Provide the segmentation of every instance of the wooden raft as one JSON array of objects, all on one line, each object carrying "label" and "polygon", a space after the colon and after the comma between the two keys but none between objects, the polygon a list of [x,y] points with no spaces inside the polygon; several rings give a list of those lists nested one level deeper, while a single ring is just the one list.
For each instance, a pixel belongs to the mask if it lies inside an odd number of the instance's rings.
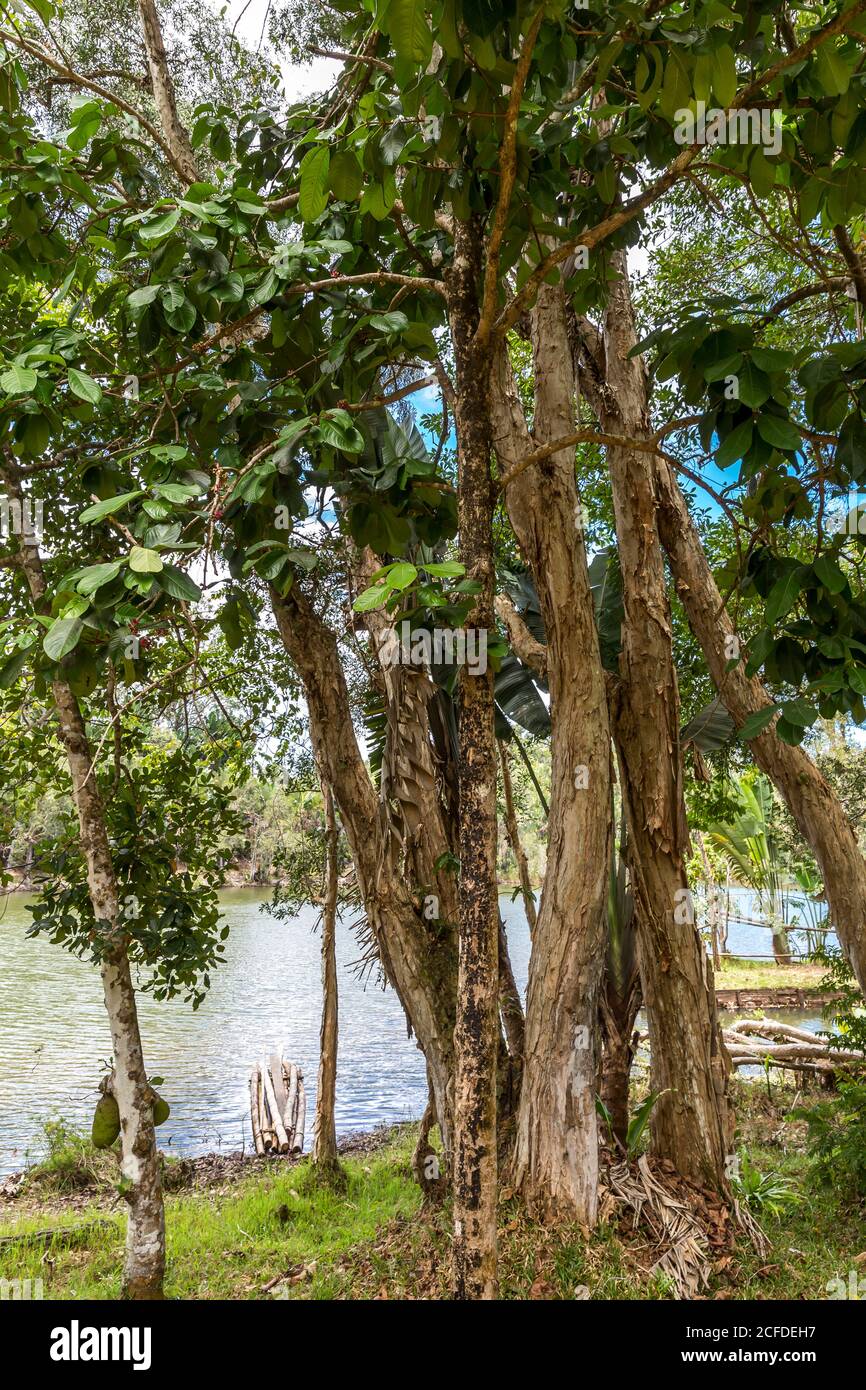
[{"label": "wooden raft", "polygon": [[296,1155],[303,1153],[306,1112],[306,1098],[302,1071],[295,1065],[284,1061],[281,1055],[272,1054],[268,1062],[262,1061],[255,1065],[250,1076],[250,1107],[252,1131],[256,1154],[262,1156],[268,1153]]}]

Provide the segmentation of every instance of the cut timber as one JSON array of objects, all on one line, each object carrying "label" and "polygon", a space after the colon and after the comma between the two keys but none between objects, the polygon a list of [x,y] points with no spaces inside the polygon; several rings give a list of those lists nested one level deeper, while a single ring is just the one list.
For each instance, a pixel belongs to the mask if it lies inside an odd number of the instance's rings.
[{"label": "cut timber", "polygon": [[294,1064],[284,1061],[281,1054],[271,1054],[268,1062],[262,1061],[254,1065],[249,1080],[251,1126],[256,1155],[262,1156],[269,1153],[295,1155],[303,1153],[306,1112],[306,1098],[302,1071]]},{"label": "cut timber", "polygon": [[257,1156],[263,1156],[265,1151],[261,1130],[260,1117],[260,1111],[259,1088],[260,1080],[258,1068],[254,1068],[250,1076],[249,1084],[250,1088],[250,1102],[251,1124],[254,1145]]},{"label": "cut timber", "polygon": [[284,1127],[280,1111],[278,1107],[273,1081],[267,1063],[261,1063],[261,1069],[264,1091],[271,1118],[272,1127],[275,1138],[275,1146],[282,1154],[290,1151],[289,1139]]}]

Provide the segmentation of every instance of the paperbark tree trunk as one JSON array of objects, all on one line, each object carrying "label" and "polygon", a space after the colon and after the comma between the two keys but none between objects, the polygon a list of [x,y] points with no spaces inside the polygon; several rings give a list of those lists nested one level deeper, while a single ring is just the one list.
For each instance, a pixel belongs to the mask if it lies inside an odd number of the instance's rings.
[{"label": "paperbark tree trunk", "polygon": [[[599,995],[610,840],[610,747],[605,690],[580,521],[573,449],[566,449],[515,478],[505,493],[510,519],[539,594],[547,637],[547,671],[551,700],[551,780],[547,865],[530,960],[526,1013],[526,1049],[510,1178],[532,1207],[542,1212],[560,1210],[590,1227],[596,1222],[598,1145],[595,1090]],[[505,345],[498,349],[494,379],[494,440],[501,473],[535,448],[574,430],[574,386],[560,289],[542,286],[533,315],[532,333],[535,375],[534,434],[530,435],[514,384]]]},{"label": "paperbark tree trunk", "polygon": [[[757,764],[779,790],[799,829],[812,849],[823,876],[832,922],[862,989],[866,992],[866,865],[852,827],[836,794],[803,749],[782,742],[771,726],[748,743]],[[737,635],[714,578],[684,498],[668,462],[655,457],[661,538],[669,557],[677,591],[692,630],[704,654],[715,686],[738,728],[752,715],[772,703],[760,678],[746,676],[744,660],[729,669],[729,641]]]},{"label": "paperbark tree trunk", "polygon": [[331,789],[323,778],[321,782],[325,818],[326,840],[326,869],[322,924],[321,962],[322,970],[322,1010],[320,1032],[320,1057],[318,1073],[312,1161],[323,1172],[334,1171],[338,1166],[335,1113],[338,1037],[338,988],[336,958],[336,928],[338,885],[338,832]]},{"label": "paperbark tree trunk", "polygon": [[[77,699],[69,685],[58,676],[51,685],[58,720],[57,731],[67,759],[78,820],[81,849],[85,860],[89,895],[98,931],[104,933],[107,946],[100,968],[105,1005],[109,1020],[115,1071],[113,1090],[120,1114],[122,1151],[121,1170],[127,1185],[123,1194],[129,1207],[122,1287],[123,1297],[133,1300],[161,1300],[165,1265],[165,1228],[160,1163],[131,975],[122,925],[120,905],[104,811],[98,787],[85,725]],[[36,610],[43,610],[46,588],[38,546],[26,533],[20,537],[20,560]],[[3,478],[10,495],[21,501],[22,495],[18,479],[11,470],[3,470]]]},{"label": "paperbark tree trunk", "polygon": [[[497,1077],[499,1042],[499,918],[496,873],[496,748],[492,667],[486,663],[483,673],[464,665],[459,677],[459,954],[455,1051],[456,1055],[454,1192],[453,1293],[456,1299],[493,1299],[497,1291]],[[474,342],[479,320],[478,288],[481,278],[481,235],[476,223],[455,222],[453,260],[447,276],[448,309],[455,360],[455,418],[457,438],[459,555],[468,577],[480,587],[467,622],[482,631],[493,631],[494,574],[492,525],[494,497],[490,470],[491,448],[488,351],[479,351]]]},{"label": "paperbark tree trunk", "polygon": [[[660,1094],[652,1118],[653,1147],[687,1176],[724,1186],[726,1161],[732,1133],[727,1101],[727,1063],[717,1024],[712,970],[697,929],[685,869],[688,847],[679,738],[680,709],[673,655],[667,586],[655,512],[654,472],[651,456],[609,445],[607,458],[612,487],[625,612],[618,689],[614,695],[616,738],[629,831],[629,853],[636,904],[640,965],[650,1033],[653,1089]],[[602,427],[610,433],[630,435],[648,428],[648,397],[643,363],[628,355],[636,339],[624,255],[615,257],[622,277],[613,284],[603,326],[607,397],[602,408]]]},{"label": "paperbark tree trunk", "polygon": [[530,934],[534,933],[537,919],[536,905],[529,874],[528,861],[520,839],[519,830],[513,795],[513,789],[506,745],[500,740],[499,747],[505,810],[505,825],[508,840],[515,858],[523,903]]},{"label": "paperbark tree trunk", "polygon": [[356,871],[358,884],[385,976],[397,994],[427,1062],[446,1163],[450,1163],[453,1137],[454,1033],[456,968],[449,940],[423,917],[402,877],[394,870],[391,845],[381,835],[378,800],[354,735],[349,697],[335,636],[297,583],[286,596],[271,591],[272,604],[283,643],[304,688],[309,715],[311,743],[324,776],[333,791]]}]

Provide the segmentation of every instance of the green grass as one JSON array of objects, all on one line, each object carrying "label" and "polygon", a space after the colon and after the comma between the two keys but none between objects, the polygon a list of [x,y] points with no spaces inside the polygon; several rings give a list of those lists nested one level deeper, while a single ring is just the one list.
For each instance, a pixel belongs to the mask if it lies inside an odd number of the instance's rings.
[{"label": "green grass", "polygon": [[[267,1165],[215,1190],[169,1193],[166,1200],[168,1247],[167,1297],[182,1299],[408,1299],[446,1296],[450,1248],[450,1211],[423,1207],[409,1165],[415,1130],[404,1126],[372,1153],[344,1157],[347,1188],[340,1194],[313,1183],[309,1165]],[[709,1297],[825,1299],[828,1281],[853,1269],[866,1276],[858,1256],[866,1252],[866,1210],[837,1189],[817,1184],[805,1151],[805,1124],[785,1119],[794,1102],[796,1091],[773,1080],[770,1086],[738,1080],[733,1083],[738,1122],[737,1149],[746,1151],[752,1167],[768,1177],[765,1192],[789,1185],[798,1200],[781,1202],[778,1212],[753,1210],[773,1245],[760,1257],[744,1237],[716,1262]],[[571,1299],[588,1295],[594,1299],[664,1299],[673,1296],[662,1280],[647,1275],[652,1258],[643,1232],[632,1233],[630,1220],[610,1220],[589,1237],[576,1225],[543,1226],[529,1219],[518,1200],[506,1194],[500,1206],[500,1295],[506,1299]],[[0,1247],[0,1275],[10,1278],[43,1278],[45,1298],[117,1298],[125,1220],[119,1209],[107,1210],[104,1190],[88,1208],[49,1210],[37,1206],[1,1231],[23,1233],[51,1226],[71,1230],[96,1217],[113,1223],[50,1242]],[[28,1196],[31,1201],[42,1183],[64,1182],[56,1167],[38,1175]],[[278,1275],[295,1276],[266,1292],[263,1287]]]},{"label": "green grass", "polygon": [[722,957],[715,981],[718,989],[816,988],[826,973],[822,966],[814,964],[778,965],[771,961],[756,961],[732,957]]},{"label": "green grass", "polygon": [[[411,1177],[409,1162],[414,1136],[407,1129],[382,1150],[343,1161],[348,1185],[342,1195],[307,1181],[308,1165],[276,1165],[234,1183],[227,1191],[167,1195],[167,1297],[183,1299],[255,1298],[264,1296],[261,1287],[277,1275],[318,1262],[333,1264],[353,1245],[372,1238],[378,1229],[398,1216],[411,1216],[420,1205],[420,1194]],[[116,1211],[111,1228],[96,1228],[71,1245],[67,1239],[0,1247],[0,1276],[8,1278],[42,1277],[45,1298],[118,1298],[125,1217]],[[47,1215],[36,1211],[1,1229],[0,1234],[24,1233],[55,1226],[66,1229],[106,1215],[104,1205],[96,1203],[77,1212]],[[306,1282],[289,1288],[290,1297],[306,1291]]]}]

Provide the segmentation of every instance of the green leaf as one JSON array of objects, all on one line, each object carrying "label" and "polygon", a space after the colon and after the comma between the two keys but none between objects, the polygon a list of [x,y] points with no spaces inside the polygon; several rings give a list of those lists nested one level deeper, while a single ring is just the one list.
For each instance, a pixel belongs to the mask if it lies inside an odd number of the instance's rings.
[{"label": "green leaf", "polygon": [[750,408],[757,409],[767,400],[770,394],[771,384],[768,376],[760,369],[747,359],[737,375],[738,381],[738,397],[741,402]]},{"label": "green leaf", "polygon": [[160,291],[160,287],[157,283],[140,287],[131,292],[127,299],[127,304],[131,309],[135,309],[143,307],[153,302],[156,298]]},{"label": "green leaf", "polygon": [[46,655],[53,661],[58,661],[76,646],[83,630],[83,624],[80,617],[65,617],[56,619],[43,640],[43,649]]},{"label": "green leaf", "polygon": [[428,573],[442,577],[453,578],[462,577],[465,573],[465,566],[455,561],[440,562],[424,564],[423,569]]},{"label": "green leaf", "polygon": [[163,565],[158,581],[163,590],[173,597],[180,600],[194,602],[201,598],[201,591],[198,585],[185,573],[175,566],[167,563]]},{"label": "green leaf", "polygon": [[387,600],[392,590],[385,584],[378,584],[363,591],[356,599],[353,604],[353,610],[359,612],[365,612],[374,610],[382,606]]},{"label": "green leaf", "polygon": [[79,514],[78,521],[83,524],[91,523],[102,519],[122,509],[132,501],[144,495],[142,488],[107,499],[104,499],[87,508]]},{"label": "green leaf", "polygon": [[318,145],[307,152],[300,164],[300,189],[298,207],[304,221],[313,222],[326,210],[328,199],[330,154],[326,145]]},{"label": "green leaf", "polygon": [[714,59],[713,88],[720,105],[726,108],[730,107],[737,93],[737,76],[735,56],[731,46],[724,44],[715,50]]},{"label": "green leaf", "polygon": [[68,383],[71,391],[81,399],[96,406],[102,400],[102,390],[96,381],[89,375],[75,368],[68,368]]},{"label": "green leaf", "polygon": [[417,568],[413,565],[406,563],[397,563],[388,570],[385,582],[390,589],[403,591],[414,582],[418,574]]},{"label": "green leaf", "polygon": [[428,64],[432,53],[432,34],[427,22],[425,0],[391,0],[388,12],[388,28],[398,57],[414,64]]},{"label": "green leaf", "polygon": [[809,727],[818,717],[818,710],[807,701],[802,698],[783,702],[781,706],[783,716],[791,723],[800,727]]},{"label": "green leaf", "polygon": [[143,574],[157,574],[163,569],[163,561],[157,552],[138,546],[133,546],[129,555],[129,567],[133,572]]},{"label": "green leaf", "polygon": [[168,211],[150,223],[140,226],[139,231],[139,238],[148,243],[154,243],[162,239],[172,231],[179,221],[181,214],[181,208],[175,208]]},{"label": "green leaf", "polygon": [[837,594],[843,591],[848,581],[845,575],[837,563],[829,556],[821,555],[813,563],[813,569],[820,582],[830,593]]},{"label": "green leaf", "polygon": [[5,662],[0,670],[0,689],[5,690],[11,687],[25,668],[30,654],[27,650],[22,650],[15,653]]},{"label": "green leaf", "polygon": [[785,616],[796,603],[803,590],[803,582],[807,572],[805,566],[797,566],[794,570],[787,572],[773,585],[765,602],[765,623],[770,627],[780,618]]},{"label": "green leaf", "polygon": [[721,469],[725,469],[741,459],[747,453],[752,442],[754,421],[748,418],[732,430],[721,444],[716,452],[716,464]]},{"label": "green leaf", "polygon": [[357,158],[352,151],[344,150],[337,153],[330,163],[329,179],[332,192],[338,200],[348,202],[356,201],[363,185],[363,171]]},{"label": "green leaf", "polygon": [[31,394],[38,382],[38,376],[35,370],[16,364],[12,365],[0,375],[0,388],[9,395]]},{"label": "green leaf", "polygon": [[72,577],[78,592],[84,595],[90,595],[104,585],[112,580],[120,573],[122,566],[122,561],[116,561],[93,565],[82,571]]},{"label": "green leaf", "polygon": [[742,741],[747,741],[757,736],[770,724],[777,711],[777,707],[775,704],[755,712],[748,717],[738,732],[738,736]]},{"label": "green leaf", "polygon": [[775,448],[788,451],[798,450],[802,443],[800,432],[792,421],[766,413],[759,415],[757,423],[758,431],[762,439]]},{"label": "green leaf", "polygon": [[408,328],[409,321],[406,315],[400,311],[392,311],[382,314],[374,315],[370,321],[370,326],[381,332],[388,333],[399,333]]}]

